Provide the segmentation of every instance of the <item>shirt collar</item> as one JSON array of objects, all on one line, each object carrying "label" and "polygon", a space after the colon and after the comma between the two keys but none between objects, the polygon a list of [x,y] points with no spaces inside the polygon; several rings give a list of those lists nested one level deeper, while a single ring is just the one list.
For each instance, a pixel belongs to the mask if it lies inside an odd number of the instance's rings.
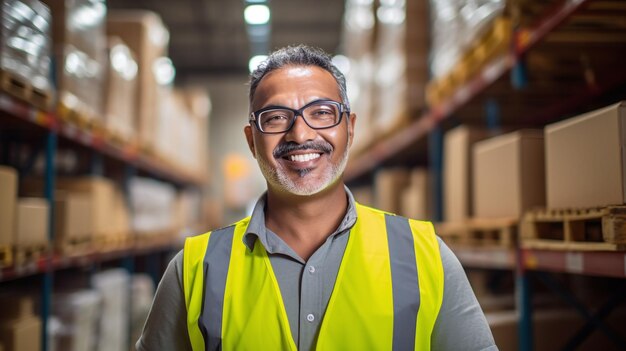
[{"label": "shirt collar", "polygon": [[[260,196],[255,205],[245,234],[243,238],[244,244],[252,251],[257,238],[269,254],[275,251],[274,245],[268,237],[268,230],[265,225],[265,207],[267,199],[267,191]],[[345,186],[344,186],[348,200],[348,207],[345,215],[342,221],[338,227],[329,237],[330,238],[334,237],[349,230],[353,226],[357,219],[357,215],[354,197],[350,190]]]}]

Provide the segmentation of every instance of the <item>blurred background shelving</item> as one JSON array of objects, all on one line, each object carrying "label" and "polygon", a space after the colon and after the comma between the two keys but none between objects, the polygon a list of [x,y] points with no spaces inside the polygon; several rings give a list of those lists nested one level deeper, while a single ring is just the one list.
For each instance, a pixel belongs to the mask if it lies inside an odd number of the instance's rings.
[{"label": "blurred background shelving", "polygon": [[266,186],[242,136],[248,113],[247,75],[272,49],[302,42],[326,50],[346,77],[352,112],[357,113],[356,136],[344,178],[359,202],[413,218],[430,220],[462,263],[501,350],[626,349],[624,293],[626,288],[626,193],[624,148],[626,136],[626,85],[626,4],[620,0],[295,0],[195,1],[191,2],[108,0],[3,0],[1,9],[0,74],[0,299],[7,310],[0,312],[0,348],[7,350],[128,350],[139,335],[158,281],[185,238],[229,223],[247,214]]}]

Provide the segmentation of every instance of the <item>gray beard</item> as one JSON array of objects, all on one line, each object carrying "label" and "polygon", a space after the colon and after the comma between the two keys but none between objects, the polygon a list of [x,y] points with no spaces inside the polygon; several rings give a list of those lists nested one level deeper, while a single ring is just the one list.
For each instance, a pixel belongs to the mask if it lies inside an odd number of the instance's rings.
[{"label": "gray beard", "polygon": [[[346,168],[349,156],[349,148],[347,144],[345,150],[340,161],[337,165],[331,165],[322,175],[320,179],[311,184],[300,185],[290,179],[286,173],[281,170],[272,167],[263,159],[258,156],[257,161],[261,171],[269,185],[294,195],[304,196],[308,196],[316,194],[322,191],[337,182]],[[309,169],[303,169],[298,171],[298,175],[300,179],[304,178],[313,170]]]}]

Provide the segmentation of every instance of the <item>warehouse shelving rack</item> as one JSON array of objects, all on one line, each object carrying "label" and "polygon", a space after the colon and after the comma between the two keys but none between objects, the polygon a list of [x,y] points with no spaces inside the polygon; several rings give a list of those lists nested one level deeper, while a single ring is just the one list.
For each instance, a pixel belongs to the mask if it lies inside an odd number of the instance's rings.
[{"label": "warehouse shelving rack", "polygon": [[[529,71],[527,65],[530,56],[540,50],[549,50],[549,44],[545,44],[547,38],[577,16],[584,18],[620,16],[617,12],[605,9],[589,11],[590,4],[601,2],[592,0],[554,0],[530,26],[515,28],[511,47],[505,53],[492,58],[475,76],[456,88],[449,98],[428,109],[408,126],[375,142],[352,157],[345,174],[347,182],[358,182],[368,177],[383,165],[394,164],[401,160],[412,162],[417,157],[416,153],[427,153],[434,181],[433,220],[442,221],[441,201],[442,197],[441,175],[442,171],[443,126],[457,121],[487,123],[489,128],[498,131],[504,123],[500,120],[508,116],[516,116],[507,120],[509,126],[541,126],[577,112],[606,104],[602,99],[607,93],[624,88],[626,81],[626,68],[623,63],[606,67],[599,78],[589,67],[584,67],[584,83],[572,84],[559,95],[559,87],[550,84],[549,79],[536,87],[529,87]],[[455,253],[466,268],[515,270],[517,307],[520,317],[519,330],[519,348],[523,351],[533,350],[532,307],[532,292],[529,275],[536,275],[551,289],[578,311],[588,322],[566,345],[566,349],[574,349],[597,327],[621,347],[626,348],[626,341],[606,327],[601,321],[626,295],[623,290],[617,291],[610,300],[595,313],[591,313],[571,294],[555,282],[547,272],[607,277],[623,279],[626,286],[626,252],[557,251],[520,248],[490,248],[475,247],[455,249]],[[615,1],[621,14],[626,13],[626,6]],[[512,106],[499,105],[498,100],[502,100]],[[598,43],[607,44],[605,39],[598,37]],[[582,65],[588,65],[585,57],[581,57]],[[482,121],[477,121],[475,116],[485,116]],[[626,29],[622,26],[624,39],[626,39]],[[599,105],[593,105],[600,99]]]},{"label": "warehouse shelving rack", "polygon": [[[168,182],[179,188],[201,188],[206,182],[203,176],[176,169],[153,156],[142,153],[135,145],[112,142],[106,139],[103,134],[96,130],[82,129],[70,122],[60,118],[55,113],[45,112],[11,96],[0,92],[0,126],[8,126],[35,135],[39,142],[43,141],[43,150],[33,150],[33,152],[44,151],[44,196],[50,205],[50,209],[48,233],[50,242],[54,240],[54,192],[56,175],[55,166],[55,158],[60,140],[74,147],[89,151],[91,156],[90,171],[91,175],[104,175],[105,160],[113,160],[123,167],[123,183],[125,187],[132,176],[139,173]],[[42,350],[47,351],[50,347],[47,337],[48,329],[48,317],[50,317],[55,273],[70,268],[81,268],[92,272],[95,267],[107,262],[116,262],[130,273],[135,272],[135,258],[145,257],[148,272],[156,283],[160,278],[164,264],[162,260],[166,253],[170,254],[182,248],[182,243],[173,240],[139,244],[133,242],[121,247],[101,251],[93,250],[69,256],[62,256],[51,251],[34,261],[18,266],[3,267],[0,271],[0,287],[22,278],[41,276],[42,282],[40,308],[42,323]],[[134,340],[128,340],[130,346]]]}]

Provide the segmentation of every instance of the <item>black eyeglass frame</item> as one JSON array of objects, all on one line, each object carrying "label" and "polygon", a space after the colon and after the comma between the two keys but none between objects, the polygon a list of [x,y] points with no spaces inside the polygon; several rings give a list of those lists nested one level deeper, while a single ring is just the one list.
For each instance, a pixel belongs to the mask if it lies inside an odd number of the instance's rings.
[{"label": "black eyeglass frame", "polygon": [[[320,130],[332,128],[340,124],[345,113],[349,114],[350,110],[342,103],[333,100],[325,99],[321,99],[310,102],[299,109],[294,109],[287,107],[274,105],[265,107],[256,111],[251,112],[249,123],[255,125],[258,131],[264,134],[280,134],[289,132],[293,127],[298,116],[301,116],[304,122],[311,128],[316,130]],[[322,127],[317,127],[311,126],[303,115],[303,111],[307,108],[315,104],[319,104],[320,103],[331,103],[338,106],[340,115],[337,122],[333,125]],[[287,129],[279,132],[271,132],[263,131],[259,123],[259,115],[264,112],[271,110],[287,110],[294,113],[294,117]]]}]

